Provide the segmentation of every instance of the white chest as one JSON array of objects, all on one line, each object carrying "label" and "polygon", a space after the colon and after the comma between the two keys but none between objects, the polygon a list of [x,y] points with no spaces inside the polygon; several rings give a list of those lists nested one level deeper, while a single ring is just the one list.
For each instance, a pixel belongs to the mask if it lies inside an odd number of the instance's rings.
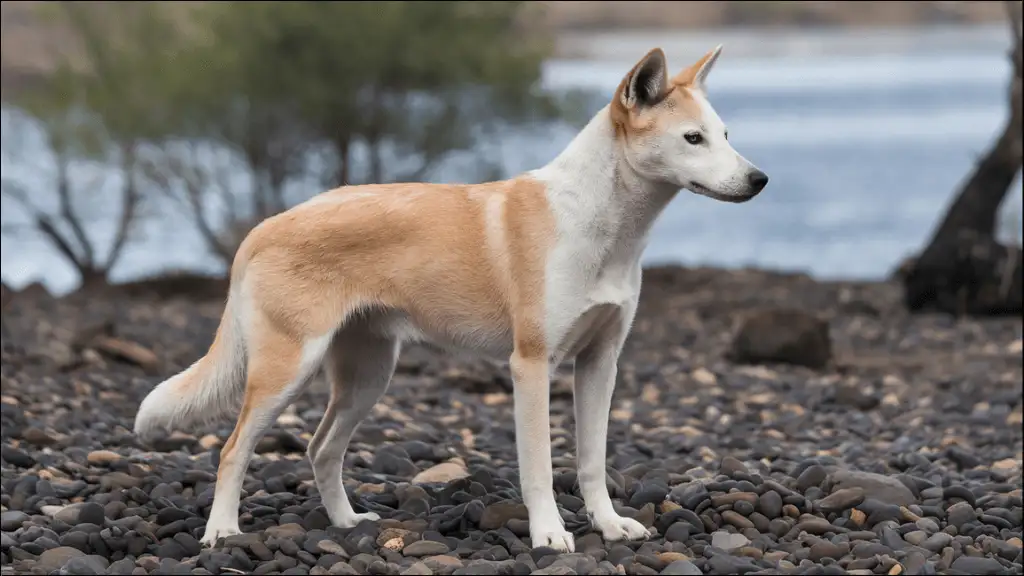
[{"label": "white chest", "polygon": [[639,297],[640,287],[640,267],[638,262],[626,262],[589,270],[585,267],[568,263],[565,268],[550,276],[551,280],[548,284],[546,332],[552,363],[556,365],[564,360],[573,358],[596,337],[606,336],[608,330],[621,325],[620,319],[631,319]]}]

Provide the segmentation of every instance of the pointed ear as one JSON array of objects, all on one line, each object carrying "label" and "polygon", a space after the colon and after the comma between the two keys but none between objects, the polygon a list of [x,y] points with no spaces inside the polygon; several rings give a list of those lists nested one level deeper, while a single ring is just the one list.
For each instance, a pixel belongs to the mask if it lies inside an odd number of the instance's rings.
[{"label": "pointed ear", "polygon": [[635,108],[655,105],[663,99],[668,90],[668,74],[664,52],[659,48],[655,48],[642,58],[626,76],[620,84],[617,95],[617,100],[627,111]]},{"label": "pointed ear", "polygon": [[723,46],[720,44],[706,54],[698,61],[678,74],[673,80],[674,84],[685,86],[701,91],[705,91],[705,86],[706,80],[709,74],[720,54]]}]

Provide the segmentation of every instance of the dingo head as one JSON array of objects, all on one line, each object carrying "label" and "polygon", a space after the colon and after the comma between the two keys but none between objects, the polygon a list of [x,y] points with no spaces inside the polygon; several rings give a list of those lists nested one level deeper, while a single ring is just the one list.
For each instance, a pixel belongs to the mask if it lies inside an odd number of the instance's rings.
[{"label": "dingo head", "polygon": [[669,77],[664,53],[659,47],[651,51],[622,79],[611,104],[611,113],[626,160],[640,175],[648,179],[669,184],[716,199],[731,202],[744,202],[758,194],[768,182],[768,176],[735,151],[728,141],[727,129],[706,98],[705,81],[721,51],[720,45],[674,77]]}]

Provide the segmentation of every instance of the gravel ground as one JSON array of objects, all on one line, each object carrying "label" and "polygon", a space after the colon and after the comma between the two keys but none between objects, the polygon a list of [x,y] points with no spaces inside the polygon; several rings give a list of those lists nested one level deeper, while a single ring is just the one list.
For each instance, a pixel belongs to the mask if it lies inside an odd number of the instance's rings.
[{"label": "gravel ground", "polygon": [[[530,548],[525,511],[518,489],[511,396],[503,367],[412,348],[404,355],[389,393],[357,432],[346,458],[345,479],[356,511],[375,510],[385,519],[344,530],[329,526],[304,451],[326,404],[326,387],[317,385],[285,413],[259,446],[245,484],[241,521],[244,533],[211,550],[198,546],[212,501],[219,444],[230,434],[231,424],[177,433],[153,447],[139,447],[129,429],[138,403],[157,382],[194,361],[211,341],[221,308],[216,300],[165,299],[120,293],[55,300],[30,292],[16,295],[4,313],[2,384],[2,574],[688,574],[1022,574],[1021,319],[956,320],[939,316],[908,316],[899,306],[899,287],[887,284],[819,283],[801,275],[667,268],[648,270],[639,315],[622,361],[609,432],[608,483],[619,511],[652,528],[653,536],[645,542],[607,543],[589,528],[575,480],[571,393],[566,377],[553,382],[551,419],[557,501],[567,525],[576,535],[576,554]],[[778,363],[750,363],[733,349],[733,340],[747,318],[781,306],[827,321],[827,363],[814,368]],[[749,337],[772,344],[794,328],[777,318]]]}]

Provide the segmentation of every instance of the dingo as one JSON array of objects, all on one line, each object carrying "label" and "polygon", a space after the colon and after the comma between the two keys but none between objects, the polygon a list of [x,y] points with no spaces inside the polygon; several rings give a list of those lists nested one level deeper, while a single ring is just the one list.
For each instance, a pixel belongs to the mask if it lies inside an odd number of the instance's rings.
[{"label": "dingo", "polygon": [[642,282],[640,260],[652,223],[681,188],[727,202],[749,201],[765,187],[769,178],[735,151],[727,140],[727,129],[706,98],[705,81],[720,53],[721,45],[674,77],[669,75],[663,50],[654,48],[625,75],[613,97],[563,151],[546,166],[505,181],[463,185],[409,183],[351,186],[328,191],[262,222],[249,233],[234,257],[227,303],[217,335],[206,356],[155,388],[141,403],[134,432],[144,440],[169,429],[211,419],[241,407],[236,427],[222,449],[213,505],[202,542],[212,545],[221,537],[239,533],[238,506],[244,475],[256,444],[284,408],[302,392],[323,362],[332,387],[329,405],[308,449],[319,492],[333,525],[347,527],[379,515],[354,512],[342,483],[342,459],[354,430],[388,388],[402,343],[414,339],[508,359],[514,384],[515,426],[522,495],[528,510],[531,544],[573,552],[574,538],[565,529],[553,496],[549,414],[550,372],[564,360],[574,361],[578,482],[592,524],[608,541],[648,537],[645,526],[616,512],[606,488],[606,435],[618,356],[632,324]]}]

